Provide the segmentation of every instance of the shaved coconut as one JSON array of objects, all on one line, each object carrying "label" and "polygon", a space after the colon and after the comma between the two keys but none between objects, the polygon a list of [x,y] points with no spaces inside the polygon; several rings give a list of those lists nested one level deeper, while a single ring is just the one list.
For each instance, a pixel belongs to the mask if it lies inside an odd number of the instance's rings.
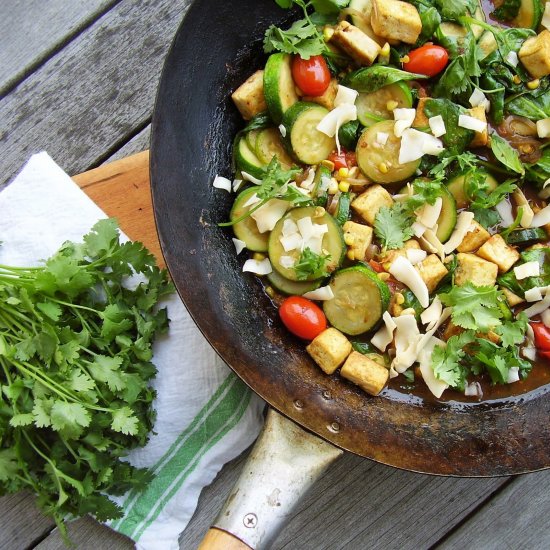
[{"label": "shaved coconut", "polygon": [[449,387],[448,384],[436,378],[431,363],[431,357],[435,346],[446,346],[445,342],[433,336],[432,336],[424,348],[420,353],[418,357],[420,370],[422,375],[422,377],[428,388],[436,398],[440,398],[444,391]]},{"label": "shaved coconut", "polygon": [[519,367],[510,367],[507,378],[507,383],[512,383],[516,382],[520,380],[519,373]]},{"label": "shaved coconut", "polygon": [[483,394],[481,386],[478,382],[473,382],[469,384],[466,384],[464,394],[466,396],[482,398]]},{"label": "shaved coconut", "polygon": [[550,118],[545,118],[547,119],[543,119],[536,122],[537,133],[539,138],[545,138],[550,137]]},{"label": "shaved coconut", "polygon": [[442,245],[446,255],[452,252],[461,244],[469,230],[474,219],[474,213],[467,211],[463,211],[458,216],[454,230],[447,242]]},{"label": "shaved coconut", "polygon": [[450,317],[452,310],[451,306],[443,310],[440,317],[435,324],[431,324],[428,331],[418,339],[416,346],[416,351],[417,355],[421,352],[430,340],[430,339],[444,322]]},{"label": "shaved coconut", "polygon": [[272,269],[271,264],[268,258],[266,258],[260,261],[253,259],[249,259],[244,263],[242,271],[245,272],[251,272],[258,275],[267,275],[271,273]]},{"label": "shaved coconut", "polygon": [[424,133],[424,140],[422,148],[424,154],[432,155],[436,156],[440,154],[444,149],[443,142],[436,137],[428,134]]},{"label": "shaved coconut", "polygon": [[394,337],[395,349],[396,354],[392,364],[397,373],[402,373],[415,363],[417,358],[416,345],[420,335],[415,316],[413,315],[402,315],[394,319],[396,326]]},{"label": "shaved coconut", "polygon": [[372,338],[371,341],[372,344],[381,351],[384,352],[389,344],[393,341],[393,335],[397,325],[395,323],[392,318],[390,314],[386,311],[383,315],[384,326],[382,326]]},{"label": "shaved coconut", "polygon": [[297,224],[290,218],[286,218],[283,223],[282,231],[282,235],[284,236],[288,236],[299,232],[299,230]]},{"label": "shaved coconut", "polygon": [[542,199],[546,200],[546,199],[550,198],[550,178],[544,182],[542,189],[538,194],[538,196]]},{"label": "shaved coconut", "polygon": [[241,171],[241,174],[244,180],[246,180],[257,185],[261,185],[262,181],[261,179],[256,178],[250,174],[244,171]]},{"label": "shaved coconut", "polygon": [[338,90],[334,102],[334,107],[339,107],[340,105],[347,104],[354,105],[359,92],[353,89],[340,85],[338,85]]},{"label": "shaved coconut", "polygon": [[470,97],[469,102],[472,107],[483,106],[487,112],[490,107],[490,102],[482,91],[476,88]]},{"label": "shaved coconut", "polygon": [[264,233],[268,231],[272,231],[276,224],[285,214],[289,206],[290,202],[277,199],[271,199],[251,214],[251,217],[255,220],[260,233]]},{"label": "shaved coconut", "polygon": [[424,155],[423,144],[424,146],[424,138],[425,134],[413,129],[406,129],[402,134],[402,138],[401,142],[398,163],[403,164],[418,160]]},{"label": "shaved coconut", "polygon": [[300,187],[310,190],[312,186],[314,183],[315,174],[315,170],[312,168],[310,168],[307,175],[306,179],[305,179],[301,182]]},{"label": "shaved coconut", "polygon": [[527,278],[527,277],[538,276],[540,275],[540,265],[538,261],[530,261],[515,267],[513,269],[517,280],[521,280]]},{"label": "shaved coconut", "polygon": [[279,263],[283,268],[290,269],[294,266],[296,262],[295,258],[291,256],[284,255],[280,257],[279,262]]},{"label": "shaved coconut", "polygon": [[261,200],[257,195],[256,193],[253,193],[249,198],[243,205],[243,208],[251,207],[261,202]]},{"label": "shaved coconut", "polygon": [[420,316],[421,321],[424,325],[428,325],[428,329],[433,328],[440,318],[443,310],[443,306],[439,296],[436,295],[431,304],[428,308],[424,310]]},{"label": "shaved coconut", "polygon": [[213,184],[212,184],[214,188],[222,189],[228,192],[231,192],[232,186],[232,182],[227,178],[217,175],[214,179]]},{"label": "shaved coconut", "polygon": [[541,319],[544,325],[548,327],[550,327],[550,310],[545,310],[541,315]]},{"label": "shaved coconut", "polygon": [[[297,191],[301,194],[307,197],[310,197],[310,191],[304,189],[297,186],[296,182],[290,182],[287,184],[285,184],[289,187],[291,187]],[[285,193],[286,189],[284,185],[283,187],[282,185],[280,193]]]},{"label": "shaved coconut", "polygon": [[285,251],[285,252],[289,252],[293,250],[301,249],[303,244],[303,239],[300,234],[297,232],[286,236],[282,235],[279,240]]},{"label": "shaved coconut", "polygon": [[232,238],[232,240],[234,244],[236,250],[236,254],[239,255],[246,246],[246,243],[243,241],[236,238]]},{"label": "shaved coconut", "polygon": [[420,238],[425,232],[428,228],[424,225],[422,223],[415,221],[411,226],[412,229],[415,236],[415,237]]},{"label": "shaved coconut", "polygon": [[512,211],[512,206],[506,198],[501,201],[494,207],[500,216],[502,221],[501,224],[504,227],[508,227],[514,223],[514,217]]},{"label": "shaved coconut", "polygon": [[438,197],[433,205],[427,203],[422,206],[416,213],[417,221],[426,227],[432,229],[436,224],[441,213],[442,207],[443,202],[441,197]]},{"label": "shaved coconut", "polygon": [[314,236],[314,232],[312,218],[309,216],[300,218],[297,222],[297,226],[300,233],[302,237],[305,241],[309,239]]},{"label": "shaved coconut", "polygon": [[527,302],[536,302],[542,300],[543,298],[540,287],[535,287],[525,291],[524,297]]},{"label": "shaved coconut", "polygon": [[304,292],[303,297],[314,300],[324,301],[333,299],[334,297],[333,291],[329,285],[327,285],[305,293]]},{"label": "shaved coconut", "polygon": [[385,132],[377,132],[376,135],[376,142],[381,145],[386,145],[387,142],[389,138],[389,134]]},{"label": "shaved coconut", "polygon": [[536,303],[530,307],[524,310],[525,315],[530,318],[536,315],[540,314],[550,307],[550,293],[547,293],[544,298],[544,299]]},{"label": "shaved coconut", "polygon": [[408,286],[418,299],[423,308],[429,307],[429,292],[425,283],[418,272],[414,267],[409,260],[399,255],[391,265],[389,271],[398,281],[403,283]]},{"label": "shaved coconut", "polygon": [[526,228],[530,228],[534,218],[534,212],[522,191],[518,189],[516,189],[513,194],[513,197],[519,210],[520,207],[522,211],[520,222],[521,227]]},{"label": "shaved coconut", "polygon": [[461,114],[459,117],[458,126],[463,128],[472,130],[479,133],[484,132],[487,128],[487,123],[469,115],[465,115]]},{"label": "shaved coconut", "polygon": [[329,112],[319,123],[316,128],[319,131],[330,137],[336,137],[338,150],[340,153],[340,145],[338,139],[338,131],[341,126],[346,123],[357,119],[357,109],[355,105],[344,103]]},{"label": "shaved coconut", "polygon": [[285,138],[287,133],[287,130],[284,124],[280,124],[278,128],[282,137]]},{"label": "shaved coconut", "polygon": [[423,261],[427,256],[427,255],[426,251],[420,249],[408,248],[406,252],[407,259],[411,262],[411,264],[415,265]]},{"label": "shaved coconut", "polygon": [[546,2],[545,7],[544,13],[541,22],[541,26],[542,26],[547,29],[550,30],[550,2]]},{"label": "shaved coconut", "polygon": [[511,66],[516,67],[518,66],[519,62],[519,58],[517,52],[513,51],[510,51],[507,55],[505,59]]},{"label": "shaved coconut", "polygon": [[446,255],[444,246],[438,238],[434,230],[428,229],[424,234],[421,239],[426,248],[431,252],[440,255],[442,262]]},{"label": "shaved coconut", "polygon": [[544,208],[535,214],[534,214],[533,218],[531,222],[531,227],[541,227],[549,223],[550,223],[550,204]]},{"label": "shaved coconut", "polygon": [[532,361],[535,361],[537,357],[537,351],[535,347],[523,347],[522,350],[522,355],[526,358]]},{"label": "shaved coconut", "polygon": [[411,127],[414,120],[416,116],[416,110],[411,108],[397,108],[393,110],[395,122],[394,127],[394,135],[397,137],[401,137],[406,129]]},{"label": "shaved coconut", "polygon": [[235,179],[234,181],[233,179],[232,187],[234,192],[238,191],[238,189],[242,186],[243,182],[243,180],[241,179]]},{"label": "shaved coconut", "polygon": [[432,132],[434,136],[439,137],[446,133],[446,129],[443,117],[440,115],[436,115],[438,116],[430,117],[428,120],[429,125]]}]

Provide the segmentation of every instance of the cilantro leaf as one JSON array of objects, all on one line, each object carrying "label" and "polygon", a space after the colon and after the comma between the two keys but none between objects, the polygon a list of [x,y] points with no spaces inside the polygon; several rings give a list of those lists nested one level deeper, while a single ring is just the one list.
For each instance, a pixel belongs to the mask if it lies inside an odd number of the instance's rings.
[{"label": "cilantro leaf", "polygon": [[507,347],[517,346],[524,341],[528,323],[528,320],[524,313],[521,313],[516,319],[515,321],[507,321],[495,328],[495,332],[501,337],[502,346]]},{"label": "cilantro leaf", "polygon": [[307,247],[302,252],[298,260],[293,267],[299,280],[311,280],[320,278],[328,275],[327,268],[327,264],[330,259],[330,255],[317,254]]},{"label": "cilantro leaf", "polygon": [[446,383],[453,388],[462,389],[464,388],[468,370],[460,363],[466,354],[465,347],[475,340],[475,334],[471,331],[467,331],[458,335],[450,337],[445,346],[435,346],[432,353],[431,360],[431,365],[436,378]]},{"label": "cilantro leaf", "polygon": [[139,421],[130,407],[122,407],[112,412],[112,422],[111,427],[114,431],[129,435],[134,435],[137,433]]},{"label": "cilantro leaf", "polygon": [[384,249],[394,249],[401,248],[404,244],[404,242],[412,237],[413,231],[411,227],[414,220],[413,215],[407,205],[398,202],[390,207],[384,206],[377,213],[375,218],[374,229],[376,235],[380,240]]},{"label": "cilantro leaf", "polygon": [[520,159],[517,150],[512,147],[508,142],[496,134],[492,134],[490,142],[492,152],[499,161],[505,166],[511,170],[521,175],[525,175],[525,169]]}]

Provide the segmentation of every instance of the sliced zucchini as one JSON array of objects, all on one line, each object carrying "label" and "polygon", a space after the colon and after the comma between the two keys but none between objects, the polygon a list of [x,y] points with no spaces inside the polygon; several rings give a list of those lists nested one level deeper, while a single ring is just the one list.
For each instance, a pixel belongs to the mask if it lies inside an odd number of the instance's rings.
[{"label": "sliced zucchini", "polygon": [[248,146],[254,153],[256,150],[257,138],[261,131],[260,129],[256,129],[248,132],[247,131],[245,138]]},{"label": "sliced zucchini", "polygon": [[294,164],[292,160],[286,151],[282,142],[279,131],[274,128],[266,128],[268,129],[261,130],[256,139],[256,155],[260,161],[266,165],[270,163],[274,156],[277,158],[283,168],[288,169]]},{"label": "sliced zucchini", "polygon": [[457,217],[457,209],[455,200],[452,194],[446,187],[442,187],[442,209],[437,222],[438,226],[436,233],[436,235],[440,242],[445,243],[450,237],[456,225]]},{"label": "sliced zucchini", "polygon": [[283,118],[283,124],[286,129],[286,137],[290,148],[293,152],[294,156],[302,163],[312,165],[317,164],[326,159],[335,148],[336,144],[335,139],[317,130],[317,126],[329,111],[325,108],[315,103],[303,102],[298,102],[288,109]]},{"label": "sliced zucchini", "polygon": [[291,55],[283,53],[276,53],[269,56],[264,71],[264,94],[266,103],[271,117],[276,124],[280,124],[284,114],[299,99],[295,89],[295,85],[291,71]]},{"label": "sliced zucchini", "polygon": [[[268,253],[273,269],[278,271],[284,277],[295,282],[299,280],[296,271],[293,267],[283,267],[280,259],[284,256],[290,256],[294,261],[298,261],[301,254],[300,250],[285,251],[280,239],[282,235],[283,226],[286,219],[290,219],[297,223],[301,218],[311,217],[314,224],[328,225],[328,232],[323,236],[322,245],[322,249],[327,251],[330,256],[326,267],[329,273],[335,270],[342,263],[346,250],[346,246],[344,242],[342,230],[331,215],[326,213],[319,217],[314,217],[316,209],[316,207],[300,207],[289,211],[282,219],[278,221],[269,237],[268,248]],[[312,280],[316,277],[312,276],[307,280]]]},{"label": "sliced zucchini", "polygon": [[507,240],[508,244],[519,245],[530,245],[541,242],[546,242],[549,240],[545,230],[541,228],[529,228],[527,229],[518,229],[511,231],[508,235]]},{"label": "sliced zucchini", "polygon": [[261,162],[253,151],[251,150],[245,137],[241,137],[237,142],[235,150],[235,162],[238,170],[243,171],[257,178],[263,178],[265,171],[265,164]]},{"label": "sliced zucchini", "polygon": [[[243,220],[234,224],[232,227],[236,238],[244,242],[247,249],[256,252],[264,252],[268,250],[268,245],[269,233],[259,233],[256,222],[252,217],[248,217]],[[251,206],[244,206],[246,203],[256,191],[256,187],[249,187],[238,194],[235,200],[230,213],[230,220],[233,221],[239,218],[249,210]]]},{"label": "sliced zucchini", "polygon": [[328,198],[328,182],[326,180],[331,178],[332,172],[328,167],[321,165],[320,164],[317,168],[314,180],[314,185],[312,195],[316,200],[316,203],[320,205],[325,206],[327,202]]},{"label": "sliced zucchini", "polygon": [[530,28],[534,30],[537,30],[540,24],[545,8],[545,2],[538,0],[521,0],[521,4],[517,16],[510,22],[512,26],[520,28]]},{"label": "sliced zucchini", "polygon": [[489,31],[485,31],[482,35],[477,44],[480,51],[480,59],[484,59],[492,53],[497,50],[498,46],[495,38],[493,33]]},{"label": "sliced zucchini", "polygon": [[345,192],[340,194],[334,217],[337,223],[342,226],[349,220],[350,214],[350,208],[351,200],[350,193]]},{"label": "sliced zucchini", "polygon": [[319,279],[311,281],[293,281],[284,277],[274,269],[267,277],[268,281],[274,288],[283,293],[289,295],[301,295],[312,290],[319,288],[320,287],[324,279]]},{"label": "sliced zucchini", "polygon": [[331,325],[346,334],[357,335],[367,332],[375,327],[388,307],[390,299],[390,291],[387,284],[381,280],[375,272],[362,265],[358,265],[337,271],[333,276],[330,282],[330,286],[334,295],[333,299],[325,301],[323,305],[324,312]]},{"label": "sliced zucchini", "polygon": [[[465,184],[467,184],[467,176],[463,175],[459,175],[450,180],[447,186],[448,189],[454,198],[458,209],[466,208],[471,203],[467,196],[465,188]],[[486,174],[486,181],[489,187],[489,191],[493,190],[498,186],[498,182],[490,174]]]},{"label": "sliced zucchini", "polygon": [[[420,164],[420,160],[399,164],[399,154],[401,142],[401,138],[397,138],[394,133],[394,120],[379,122],[364,130],[357,144],[356,155],[359,168],[368,178],[377,183],[386,184],[402,181],[407,179],[414,175]],[[377,139],[378,132],[388,134],[388,139],[385,145],[380,145]]]},{"label": "sliced zucchini", "polygon": [[413,103],[412,93],[408,85],[404,82],[396,82],[370,93],[359,93],[355,103],[357,110],[357,115],[359,120],[364,126],[369,127],[382,120],[393,119],[393,114],[392,110],[388,109],[388,102],[395,102],[398,104],[393,107],[404,108],[411,108]]}]

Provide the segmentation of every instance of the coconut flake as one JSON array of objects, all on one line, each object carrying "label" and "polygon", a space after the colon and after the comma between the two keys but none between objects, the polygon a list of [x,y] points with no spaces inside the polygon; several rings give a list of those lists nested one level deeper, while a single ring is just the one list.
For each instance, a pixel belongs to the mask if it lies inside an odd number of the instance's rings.
[{"label": "coconut flake", "polygon": [[527,278],[527,277],[538,276],[540,275],[540,265],[538,261],[530,261],[515,267],[513,269],[517,280],[521,280]]},{"label": "coconut flake", "polygon": [[525,315],[530,318],[536,315],[540,314],[550,307],[550,293],[547,293],[544,298],[544,299],[536,303],[530,307],[524,310]]},{"label": "coconut flake", "polygon": [[500,216],[502,221],[501,224],[504,227],[508,227],[514,223],[514,217],[512,211],[512,206],[506,198],[501,201],[494,207]]},{"label": "coconut flake", "polygon": [[340,153],[341,149],[338,134],[339,128],[346,123],[357,119],[357,109],[355,105],[347,103],[343,103],[331,111],[321,120],[317,126],[317,130],[330,137],[335,137],[338,153]]},{"label": "coconut flake", "polygon": [[291,269],[296,264],[296,260],[294,257],[286,255],[282,255],[279,260],[279,265],[284,268],[287,269]]},{"label": "coconut flake", "polygon": [[490,110],[490,102],[482,91],[476,88],[470,97],[469,102],[472,107],[483,106],[486,112]]},{"label": "coconut flake", "polygon": [[482,398],[483,394],[481,386],[478,382],[472,382],[468,384],[466,384],[464,394],[465,396]]},{"label": "coconut flake", "polygon": [[421,223],[417,221],[415,221],[411,226],[414,235],[418,238],[422,237],[422,236],[428,228]]},{"label": "coconut flake", "polygon": [[465,236],[469,231],[474,219],[474,213],[467,211],[462,211],[459,215],[453,232],[447,242],[442,246],[446,255],[454,251],[462,242]]},{"label": "coconut flake", "polygon": [[394,262],[390,265],[389,273],[395,277],[399,281],[408,286],[418,299],[423,308],[427,308],[429,304],[429,293],[428,288],[418,272],[414,267],[409,260],[399,255]]},{"label": "coconut flake", "polygon": [[507,55],[505,59],[511,66],[516,67],[518,66],[519,62],[519,58],[517,52],[513,51],[510,51]]},{"label": "coconut flake", "polygon": [[522,350],[522,355],[527,359],[534,361],[536,360],[537,354],[536,347],[523,347]]},{"label": "coconut flake", "polygon": [[244,180],[246,180],[257,185],[261,185],[263,180],[256,178],[250,174],[244,171],[241,171],[241,174]]},{"label": "coconut flake", "polygon": [[244,208],[251,207],[261,202],[261,200],[257,195],[256,193],[253,193],[249,198],[242,206]]},{"label": "coconut flake", "polygon": [[514,199],[519,210],[520,207],[522,212],[520,222],[521,227],[526,228],[531,228],[534,217],[534,212],[525,196],[521,190],[516,189],[513,194]]},{"label": "coconut flake", "polygon": [[279,240],[285,251],[285,252],[289,252],[293,250],[302,250],[303,240],[299,233],[294,233],[287,236],[281,235]]},{"label": "coconut flake", "polygon": [[285,214],[289,206],[290,202],[277,199],[271,199],[252,213],[251,216],[256,222],[259,232],[264,233],[268,231],[272,231],[276,224]]},{"label": "coconut flake", "polygon": [[246,244],[245,242],[241,240],[236,238],[232,238],[232,240],[234,244],[236,250],[236,254],[239,255],[246,246]]},{"label": "coconut flake", "polygon": [[305,188],[303,189],[311,190],[312,187],[314,183],[314,179],[316,174],[315,170],[311,167],[308,171],[307,177],[301,182],[300,187]]},{"label": "coconut flake", "polygon": [[293,234],[298,233],[299,231],[297,224],[290,218],[286,218],[283,222],[283,226],[281,232],[283,236],[289,236]]},{"label": "coconut flake", "polygon": [[338,107],[345,104],[354,105],[355,102],[359,93],[359,92],[353,89],[346,87],[342,85],[338,85],[338,88],[336,96],[334,100],[334,107]]},{"label": "coconut flake", "polygon": [[280,133],[283,138],[285,138],[287,134],[287,130],[284,124],[280,124],[278,128]]},{"label": "coconut flake", "polygon": [[381,351],[384,352],[389,344],[393,341],[393,335],[395,330],[397,326],[389,313],[385,311],[382,318],[385,324],[375,333],[371,340],[372,344]]},{"label": "coconut flake", "polygon": [[231,192],[232,186],[232,182],[227,178],[217,175],[216,176],[213,181],[213,187],[218,189],[222,189],[228,192]]},{"label": "coconut flake", "polygon": [[249,259],[244,263],[242,271],[245,272],[251,272],[258,275],[267,275],[271,273],[272,269],[271,264],[268,258],[266,258],[260,261],[253,259]]},{"label": "coconut flake", "polygon": [[313,300],[325,301],[333,299],[334,297],[333,291],[329,285],[326,285],[314,290],[304,293],[303,297]]},{"label": "coconut flake", "polygon": [[402,134],[398,163],[405,164],[420,159],[424,154],[423,146],[425,134],[413,129],[406,129]]},{"label": "coconut flake", "polygon": [[537,302],[543,299],[542,293],[541,291],[541,287],[535,287],[525,291],[524,296],[525,296],[525,300],[530,303],[535,302]]},{"label": "coconut flake", "polygon": [[411,264],[415,265],[423,261],[427,256],[427,252],[423,250],[419,249],[411,248],[406,248],[406,254],[407,258],[411,263]]},{"label": "coconut flake", "polygon": [[416,116],[416,110],[411,108],[397,108],[393,110],[395,122],[394,127],[394,135],[397,137],[401,137],[406,129],[411,127],[414,120]]},{"label": "coconut flake", "polygon": [[428,203],[424,204],[416,213],[416,217],[418,222],[419,222],[427,228],[432,229],[436,224],[441,213],[442,207],[443,202],[441,197],[438,197],[433,205],[431,205]]},{"label": "coconut flake", "polygon": [[436,115],[438,116],[430,117],[428,120],[429,125],[432,132],[435,137],[439,137],[446,134],[446,129],[443,117],[440,115]]},{"label": "coconut flake", "polygon": [[534,214],[533,218],[531,222],[531,227],[541,227],[549,223],[550,223],[550,204],[538,212]]},{"label": "coconut flake", "polygon": [[242,186],[243,182],[243,180],[241,179],[234,179],[232,183],[232,188],[234,192],[238,191],[241,186]]},{"label": "coconut flake", "polygon": [[438,238],[434,230],[427,229],[421,238],[421,242],[428,251],[439,255],[442,261],[446,255],[444,246]]},{"label": "coconut flake", "polygon": [[395,349],[396,354],[392,364],[397,373],[402,373],[415,363],[417,356],[416,346],[420,336],[416,319],[414,315],[402,315],[394,319],[396,326],[394,337]]},{"label": "coconut flake", "polygon": [[461,114],[459,117],[458,126],[463,128],[472,130],[479,133],[484,132],[487,128],[487,123],[469,115],[465,115]]},{"label": "coconut flake", "polygon": [[418,357],[420,372],[421,370],[422,377],[428,388],[436,398],[440,398],[444,391],[449,387],[448,384],[435,377],[431,362],[431,357],[435,346],[446,346],[445,342],[433,336],[431,336],[424,348],[420,353]]},{"label": "coconut flake", "polygon": [[430,330],[436,325],[440,318],[443,310],[443,306],[439,296],[436,296],[433,300],[431,305],[421,313],[420,317],[421,321],[424,325],[427,325],[427,329]]},{"label": "coconut flake", "polygon": [[512,383],[516,382],[520,380],[519,373],[519,367],[510,367],[508,373],[507,379],[507,383]]},{"label": "coconut flake", "polygon": [[389,134],[385,132],[377,132],[376,135],[376,142],[381,145],[386,145],[387,142],[389,138]]},{"label": "coconut flake", "polygon": [[548,327],[550,327],[550,308],[549,310],[545,310],[541,315],[541,319],[544,325]]},{"label": "coconut flake", "polygon": [[536,123],[537,133],[539,138],[545,138],[550,137],[550,118],[545,118],[547,119],[538,120]]}]

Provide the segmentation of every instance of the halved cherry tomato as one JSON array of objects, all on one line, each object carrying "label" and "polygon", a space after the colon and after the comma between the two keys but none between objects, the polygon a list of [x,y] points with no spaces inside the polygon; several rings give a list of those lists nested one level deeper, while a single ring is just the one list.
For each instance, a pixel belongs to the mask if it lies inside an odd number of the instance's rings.
[{"label": "halved cherry tomato", "polygon": [[371,260],[368,262],[369,264],[375,272],[380,273],[385,271],[385,270],[382,265],[382,264],[374,260]]},{"label": "halved cherry tomato", "polygon": [[533,330],[535,338],[535,344],[538,349],[544,352],[550,351],[550,329],[542,323],[538,322],[531,322],[530,325]]},{"label": "halved cherry tomato", "polygon": [[428,76],[435,76],[443,70],[447,64],[448,60],[448,53],[444,47],[432,44],[426,44],[408,53],[409,61],[403,64],[403,68],[407,71]]},{"label": "halved cherry tomato", "polygon": [[326,62],[324,58],[320,55],[311,57],[307,60],[302,59],[299,55],[293,57],[292,66],[292,74],[294,81],[299,88],[303,91],[305,95],[314,97],[322,95],[327,89],[331,80],[331,75]]},{"label": "halved cherry tomato", "polygon": [[281,303],[279,310],[279,314],[283,322],[290,332],[301,338],[308,340],[312,340],[322,332],[327,326],[326,318],[322,310],[316,304],[309,300],[299,296],[290,296]]},{"label": "halved cherry tomato", "polygon": [[351,168],[357,165],[357,161],[355,152],[351,151],[347,152],[342,149],[340,153],[334,151],[329,155],[328,160],[334,164],[334,169],[338,170],[341,168]]},{"label": "halved cherry tomato", "polygon": [[550,361],[550,351],[538,351],[537,354],[545,359]]}]

